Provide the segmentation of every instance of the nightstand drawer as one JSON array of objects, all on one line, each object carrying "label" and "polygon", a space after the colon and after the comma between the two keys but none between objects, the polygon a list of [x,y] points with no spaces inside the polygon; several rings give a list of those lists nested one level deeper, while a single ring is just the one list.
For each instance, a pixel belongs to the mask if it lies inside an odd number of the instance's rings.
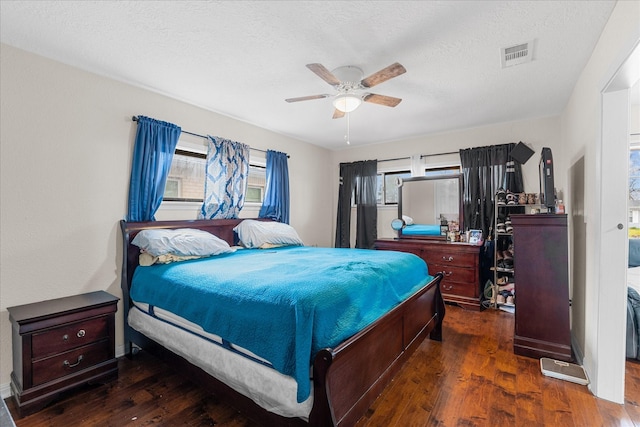
[{"label": "nightstand drawer", "polygon": [[108,334],[108,319],[105,315],[94,319],[79,322],[52,329],[38,333],[34,333],[32,339],[32,358],[37,359],[53,354],[64,352],[105,338]]},{"label": "nightstand drawer", "polygon": [[109,339],[85,346],[70,351],[33,362],[33,385],[35,386],[64,376],[69,375],[110,359],[111,352]]}]

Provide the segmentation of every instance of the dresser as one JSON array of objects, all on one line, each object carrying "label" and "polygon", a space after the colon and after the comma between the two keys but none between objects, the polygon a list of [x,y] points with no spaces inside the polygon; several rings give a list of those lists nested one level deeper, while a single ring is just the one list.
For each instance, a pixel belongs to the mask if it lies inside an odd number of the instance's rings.
[{"label": "dresser", "polygon": [[480,255],[482,247],[465,243],[449,242],[441,240],[401,239],[378,239],[375,243],[375,250],[389,250],[412,253],[422,258],[427,263],[429,274],[433,275],[440,272],[444,275],[440,286],[443,299],[448,302],[456,304],[467,309],[481,310]]},{"label": "dresser", "polygon": [[567,215],[539,214],[537,215],[510,215],[513,227],[514,257],[514,273],[516,292],[516,301],[514,343],[514,354],[537,358],[546,357],[566,361],[572,361],[570,329],[570,306],[568,284],[568,248]]},{"label": "dresser", "polygon": [[115,355],[115,316],[118,298],[103,291],[99,291],[79,295],[8,308],[12,330],[13,360],[13,371],[11,375],[11,388],[20,416],[27,415],[40,409],[57,397],[60,393],[90,382],[101,382],[117,377],[118,370]]}]

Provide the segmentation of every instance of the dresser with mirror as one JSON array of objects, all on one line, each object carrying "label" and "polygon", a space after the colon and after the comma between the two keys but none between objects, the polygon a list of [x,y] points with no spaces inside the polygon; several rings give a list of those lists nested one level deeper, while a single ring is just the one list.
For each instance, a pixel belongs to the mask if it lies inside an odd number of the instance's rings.
[{"label": "dresser with mirror", "polygon": [[379,250],[391,250],[412,253],[424,259],[431,275],[441,272],[444,276],[440,286],[444,300],[468,309],[481,310],[480,258],[482,249],[481,244],[471,244],[467,242],[455,241],[454,236],[461,236],[456,230],[465,232],[462,210],[462,199],[463,189],[462,174],[434,177],[413,177],[398,180],[398,215],[389,226],[397,232],[396,237],[376,240],[375,248]]}]

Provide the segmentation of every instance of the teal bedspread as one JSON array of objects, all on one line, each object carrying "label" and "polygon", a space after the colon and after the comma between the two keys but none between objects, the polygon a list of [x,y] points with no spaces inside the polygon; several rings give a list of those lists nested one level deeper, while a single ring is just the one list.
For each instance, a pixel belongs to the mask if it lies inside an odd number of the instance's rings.
[{"label": "teal bedspread", "polygon": [[390,251],[304,247],[289,247],[274,249],[243,249],[233,253],[191,261],[137,268],[133,276],[131,299],[168,310],[237,345],[241,346],[270,361],[274,368],[298,381],[298,402],[306,401],[310,392],[310,365],[316,353],[322,348],[335,346],[373,322],[431,280],[424,261],[415,255]]}]

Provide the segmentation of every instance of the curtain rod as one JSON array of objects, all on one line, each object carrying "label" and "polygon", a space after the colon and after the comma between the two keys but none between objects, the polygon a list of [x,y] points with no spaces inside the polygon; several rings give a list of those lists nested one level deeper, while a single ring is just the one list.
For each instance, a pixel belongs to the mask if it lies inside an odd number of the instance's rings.
[{"label": "curtain rod", "polygon": [[[453,154],[457,154],[460,152],[457,151],[453,152],[448,152],[429,154],[424,154],[420,155],[420,158],[430,157],[435,156],[448,155]],[[402,160],[412,159],[410,158],[412,157],[409,156],[405,157],[401,157],[397,158],[385,159],[378,160],[378,162],[384,162]]]},{"label": "curtain rod", "polygon": [[[193,136],[200,137],[205,139],[208,137],[207,136],[187,131],[183,130],[180,132],[185,133]],[[265,150],[249,147],[251,151],[252,150],[261,152],[266,153],[267,151]],[[136,116],[132,116],[132,121],[136,122],[138,121],[138,117]],[[290,157],[287,153],[287,158],[291,158]]]},{"label": "curtain rod", "polygon": [[454,151],[452,152],[448,152],[429,154],[425,154],[421,155],[421,158],[428,157],[446,155],[455,154],[459,154],[459,151]]},{"label": "curtain rod", "polygon": [[378,163],[383,162],[393,161],[402,160],[410,159],[412,157],[402,157],[398,158],[394,158],[386,159],[377,160]]}]

